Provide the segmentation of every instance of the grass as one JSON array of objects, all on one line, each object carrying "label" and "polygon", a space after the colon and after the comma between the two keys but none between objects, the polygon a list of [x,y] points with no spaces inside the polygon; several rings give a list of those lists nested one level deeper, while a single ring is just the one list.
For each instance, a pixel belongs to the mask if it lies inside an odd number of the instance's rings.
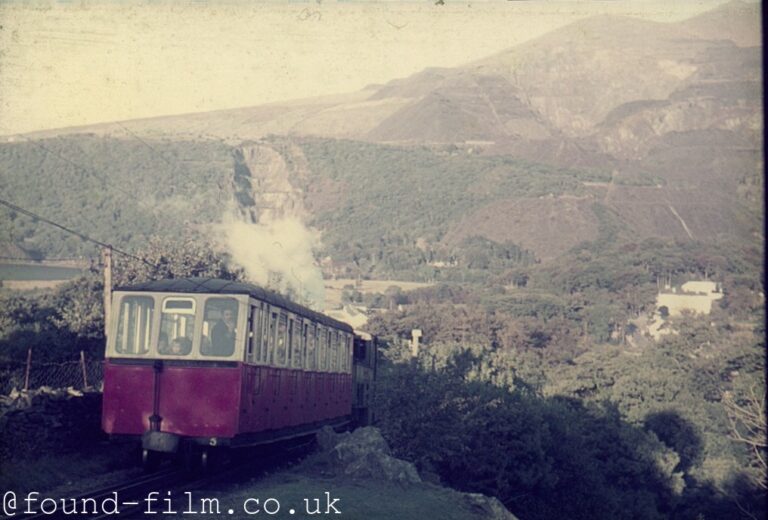
[{"label": "grass", "polygon": [[[459,492],[426,483],[406,486],[390,482],[365,480],[353,480],[341,478],[326,479],[289,472],[278,474],[255,483],[243,486],[235,492],[219,497],[222,514],[230,507],[236,512],[228,518],[239,519],[251,518],[243,510],[243,505],[247,499],[259,499],[259,506],[263,505],[268,498],[275,498],[280,504],[279,513],[269,516],[276,519],[305,518],[313,515],[307,515],[307,504],[312,513],[319,503],[322,517],[329,513],[335,515],[334,510],[328,508],[327,492],[332,499],[339,498],[334,504],[346,520],[374,520],[378,519],[421,520],[428,518],[438,518],[446,520],[465,520],[482,518],[477,513],[473,513]],[[251,500],[247,505],[253,512],[258,505]],[[275,501],[265,504],[272,509],[275,505]],[[290,509],[295,509],[295,514],[290,514]]]},{"label": "grass", "polygon": [[[65,487],[78,481],[90,480],[97,476],[102,475],[131,466],[131,458],[134,454],[130,446],[99,445],[85,451],[57,454],[45,454],[37,458],[24,460],[0,461],[0,491],[14,491],[19,494],[34,491],[43,492],[57,488]],[[75,485],[80,491],[82,486]]]}]

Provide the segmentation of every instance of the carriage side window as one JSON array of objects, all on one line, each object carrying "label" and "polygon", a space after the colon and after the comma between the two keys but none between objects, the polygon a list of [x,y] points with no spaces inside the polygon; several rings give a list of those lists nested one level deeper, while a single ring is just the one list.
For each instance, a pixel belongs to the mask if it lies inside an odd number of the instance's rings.
[{"label": "carriage side window", "polygon": [[266,362],[266,342],[264,337],[265,333],[265,325],[268,320],[268,313],[263,303],[257,303],[256,308],[258,312],[258,319],[253,321],[252,326],[253,330],[254,354],[254,362],[262,363]]},{"label": "carriage side window", "polygon": [[287,353],[286,366],[290,367],[292,362],[292,343],[294,334],[294,320],[289,317],[288,320],[288,330],[286,346],[286,355]]},{"label": "carriage side window", "polygon": [[341,371],[346,374],[349,369],[349,337],[345,334],[341,334]]},{"label": "carriage side window", "polygon": [[270,314],[268,305],[261,303],[261,316],[262,316],[260,324],[261,329],[259,337],[260,337],[260,361],[263,363],[268,364],[270,361],[268,348],[270,331],[269,324],[270,320],[269,318]]},{"label": "carriage side window", "polygon": [[275,363],[279,366],[285,366],[287,359],[287,349],[286,340],[288,324],[287,315],[281,312],[278,320],[274,344],[275,344]]},{"label": "carriage side window", "polygon": [[158,347],[158,353],[167,355],[180,356],[188,355],[191,351],[195,324],[195,300],[191,298],[169,297],[163,300]]},{"label": "carriage side window", "polygon": [[329,330],[328,333],[329,355],[329,372],[338,372],[337,361],[338,357],[337,346],[337,340],[338,332]]},{"label": "carriage side window", "polygon": [[319,353],[318,336],[318,327],[316,323],[311,323],[310,327],[309,336],[309,355],[308,353],[309,361],[309,368],[312,370],[318,370],[319,364],[318,357]]},{"label": "carriage side window", "polygon": [[309,348],[310,336],[310,322],[305,320],[303,324],[302,345],[302,349],[304,360],[304,367],[308,370],[313,370],[313,360],[310,360],[310,352]]},{"label": "carriage side window", "polygon": [[268,347],[268,358],[267,363],[273,366],[276,362],[276,340],[277,334],[278,312],[270,312],[270,316],[266,338]]},{"label": "carriage side window", "polygon": [[332,371],[331,358],[331,342],[330,344],[331,331],[328,329],[324,329],[323,336],[323,342],[324,358],[323,369],[326,371]]},{"label": "carriage side window", "polygon": [[355,348],[355,337],[350,334],[347,338],[347,374],[352,374],[352,349]]},{"label": "carriage side window", "polygon": [[294,321],[294,333],[292,338],[291,347],[293,351],[292,358],[292,367],[297,368],[302,368],[303,361],[302,348],[302,321],[298,319]]},{"label": "carriage side window", "polygon": [[122,299],[119,314],[118,328],[115,343],[115,351],[121,354],[146,355],[149,351],[149,344],[151,336],[154,306],[154,300],[150,297],[127,296]]},{"label": "carriage side window", "polygon": [[349,336],[346,334],[342,334],[342,370],[345,374],[349,372],[349,356],[350,352],[349,347]]},{"label": "carriage side window", "polygon": [[231,356],[235,351],[237,335],[238,303],[234,298],[224,298],[216,297],[207,299],[204,309],[204,317],[200,349],[201,353],[206,356],[222,357]]},{"label": "carriage side window", "polygon": [[344,356],[345,348],[344,346],[345,342],[345,337],[344,333],[339,332],[337,337],[338,337],[337,343],[338,347],[338,362],[337,364],[339,372],[344,372],[345,368],[345,354]]},{"label": "carriage side window", "polygon": [[358,362],[364,362],[366,359],[366,342],[362,338],[354,340],[354,347],[353,351],[354,355],[354,360]]},{"label": "carriage side window", "polygon": [[248,361],[252,363],[260,362],[262,360],[261,353],[261,333],[262,329],[261,325],[261,321],[263,317],[263,313],[260,307],[260,303],[251,307],[251,327],[248,350]]},{"label": "carriage side window", "polygon": [[326,367],[326,348],[324,343],[325,339],[325,332],[323,327],[318,325],[317,330],[317,348],[318,370],[321,371],[325,371]]},{"label": "carriage side window", "polygon": [[337,372],[343,372],[344,366],[344,353],[343,340],[344,336],[343,333],[337,332],[335,336],[335,340],[337,353],[337,362],[336,366],[337,368]]}]

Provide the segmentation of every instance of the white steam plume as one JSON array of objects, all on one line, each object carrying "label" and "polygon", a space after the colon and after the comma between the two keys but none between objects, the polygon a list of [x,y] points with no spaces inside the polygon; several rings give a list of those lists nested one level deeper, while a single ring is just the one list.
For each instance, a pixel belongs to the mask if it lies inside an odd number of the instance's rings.
[{"label": "white steam plume", "polygon": [[265,287],[285,293],[293,293],[292,299],[318,310],[322,308],[324,301],[324,284],[320,268],[316,265],[313,253],[320,246],[320,236],[318,231],[307,228],[298,217],[286,217],[275,219],[261,219],[267,221],[257,223],[249,222],[235,211],[225,214],[222,224],[216,226],[217,234],[237,264],[243,267],[249,279]]}]

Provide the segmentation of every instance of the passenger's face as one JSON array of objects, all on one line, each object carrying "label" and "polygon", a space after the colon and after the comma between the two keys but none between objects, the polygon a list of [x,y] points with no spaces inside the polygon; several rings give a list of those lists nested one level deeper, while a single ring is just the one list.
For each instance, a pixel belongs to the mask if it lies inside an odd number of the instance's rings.
[{"label": "passenger's face", "polygon": [[230,310],[227,310],[223,311],[223,318],[225,322],[229,323],[233,322],[233,320],[234,316],[232,311]]}]

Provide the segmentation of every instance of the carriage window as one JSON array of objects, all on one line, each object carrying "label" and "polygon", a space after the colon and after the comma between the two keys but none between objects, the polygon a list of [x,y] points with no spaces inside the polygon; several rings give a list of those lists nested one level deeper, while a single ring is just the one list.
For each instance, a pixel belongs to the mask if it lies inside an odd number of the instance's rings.
[{"label": "carriage window", "polygon": [[115,345],[116,352],[122,354],[146,355],[149,351],[149,343],[151,334],[154,305],[154,300],[150,297],[127,296],[122,299]]},{"label": "carriage window", "polygon": [[336,372],[342,372],[343,362],[343,352],[342,343],[343,333],[337,332],[334,335],[334,340],[336,351],[337,360],[336,361]]},{"label": "carriage window", "polygon": [[347,335],[347,343],[346,358],[347,368],[346,372],[351,374],[352,370],[352,354],[354,342],[354,339],[352,335]]},{"label": "carriage window", "polygon": [[327,340],[329,347],[329,353],[328,357],[329,361],[329,365],[328,368],[330,372],[337,372],[337,345],[336,340],[337,332],[329,330],[327,336]]},{"label": "carriage window", "polygon": [[366,360],[366,344],[364,340],[360,339],[356,339],[354,342],[354,348],[353,352],[355,361],[361,361],[361,362]]},{"label": "carriage window", "polygon": [[286,342],[287,328],[287,315],[280,313],[276,330],[275,345],[275,361],[278,366],[286,366],[287,352]]},{"label": "carriage window", "polygon": [[264,304],[261,304],[262,308],[261,331],[261,361],[267,365],[270,361],[269,352],[268,348],[269,344],[270,330],[270,323],[268,306]]},{"label": "carriage window", "polygon": [[308,335],[308,348],[307,361],[307,368],[311,370],[317,370],[316,345],[317,326],[313,322],[309,328]]},{"label": "carriage window", "polygon": [[265,363],[267,362],[267,339],[266,337],[268,333],[268,313],[266,307],[263,303],[259,303],[255,309],[258,319],[254,319],[252,323],[253,335],[252,342],[254,342],[254,359],[256,362]]},{"label": "carriage window", "polygon": [[325,348],[324,341],[325,335],[323,327],[319,326],[317,328],[316,342],[318,370],[323,371],[325,370],[326,349]]},{"label": "carriage window", "polygon": [[291,343],[293,340],[293,320],[290,318],[288,318],[288,337],[285,343],[286,347],[285,352],[287,358],[285,361],[286,366],[291,366],[291,354],[292,350],[291,347]]},{"label": "carriage window", "polygon": [[200,350],[201,354],[208,356],[222,357],[231,356],[235,350],[237,331],[238,309],[238,302],[233,298],[208,298],[205,304]]},{"label": "carriage window", "polygon": [[278,314],[275,312],[271,312],[269,321],[268,326],[268,330],[265,339],[267,341],[268,351],[268,364],[272,365],[275,364],[275,355],[276,335],[278,318]]},{"label": "carriage window", "polygon": [[348,337],[346,334],[342,334],[340,339],[341,341],[341,371],[345,373],[347,372],[348,354]]},{"label": "carriage window", "polygon": [[305,361],[304,365],[306,369],[310,370],[314,370],[314,359],[311,359],[314,353],[314,350],[310,350],[311,332],[310,323],[305,321],[304,325],[302,339],[302,345],[304,356]]},{"label": "carriage window", "polygon": [[191,352],[195,321],[195,301],[190,298],[167,298],[163,301],[158,348],[158,353],[161,354],[178,356],[187,355]]},{"label": "carriage window", "polygon": [[323,349],[324,355],[323,366],[323,370],[328,371],[332,371],[332,365],[330,364],[331,352],[330,338],[331,334],[330,330],[324,329],[323,332]]},{"label": "carriage window", "polygon": [[293,351],[292,358],[292,366],[295,368],[302,368],[302,322],[299,320],[294,320],[294,332],[292,336],[291,347]]},{"label": "carriage window", "polygon": [[342,343],[341,351],[342,363],[342,372],[346,373],[348,372],[349,346],[349,338],[347,334],[342,334],[342,339],[341,337]]},{"label": "carriage window", "polygon": [[248,361],[252,363],[261,361],[261,353],[260,349],[261,345],[261,326],[262,312],[258,305],[251,307],[250,337],[248,344],[248,355],[247,357]]}]

